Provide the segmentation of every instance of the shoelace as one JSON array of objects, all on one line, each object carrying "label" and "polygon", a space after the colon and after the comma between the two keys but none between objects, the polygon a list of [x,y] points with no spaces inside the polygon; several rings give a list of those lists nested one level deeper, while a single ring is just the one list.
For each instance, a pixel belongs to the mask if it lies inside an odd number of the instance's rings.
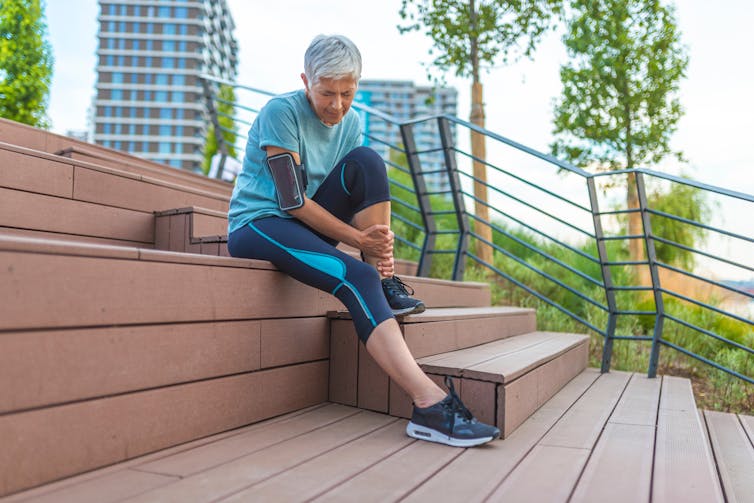
[{"label": "shoelace", "polygon": [[392,293],[397,293],[402,294],[407,296],[414,295],[414,290],[410,286],[406,284],[397,276],[393,276],[393,277],[385,281],[388,291]]},{"label": "shoelace", "polygon": [[[473,415],[462,402],[455,391],[453,382],[451,376],[445,376],[445,384],[449,391],[449,395],[451,398],[451,402],[446,406],[453,412],[460,412],[466,421],[470,421],[473,419]],[[451,424],[451,430],[452,432],[455,425]],[[453,424],[455,421],[455,415],[454,413]]]}]

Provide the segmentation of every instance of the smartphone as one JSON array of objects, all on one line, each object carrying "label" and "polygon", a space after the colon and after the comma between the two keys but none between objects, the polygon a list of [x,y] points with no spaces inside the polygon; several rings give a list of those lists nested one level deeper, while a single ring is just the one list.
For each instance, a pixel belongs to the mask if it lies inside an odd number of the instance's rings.
[{"label": "smartphone", "polygon": [[293,209],[300,208],[304,203],[305,188],[304,171],[303,166],[295,164],[293,157],[290,153],[282,153],[267,158],[267,163],[271,173],[276,189],[278,203],[281,210],[286,211]]}]

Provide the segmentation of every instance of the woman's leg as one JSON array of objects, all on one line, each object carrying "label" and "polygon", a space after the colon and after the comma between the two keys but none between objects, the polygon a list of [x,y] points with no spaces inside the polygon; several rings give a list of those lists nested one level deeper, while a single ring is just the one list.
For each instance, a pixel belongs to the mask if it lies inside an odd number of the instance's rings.
[{"label": "woman's leg", "polygon": [[444,399],[445,393],[421,371],[407,347],[397,323],[383,294],[376,269],[344,253],[319,238],[313,231],[296,220],[272,217],[258,220],[234,232],[229,239],[229,249],[232,256],[269,260],[283,272],[306,284],[335,295],[345,304],[351,314],[359,337],[375,360],[396,383],[403,388],[417,404],[430,405]]},{"label": "woman's leg", "polygon": [[390,378],[398,384],[411,398],[417,407],[427,407],[437,403],[446,397],[446,393],[438,386],[421,370],[408,348],[398,325],[395,319],[389,319],[378,325],[373,331],[366,344],[366,348],[369,353]]}]

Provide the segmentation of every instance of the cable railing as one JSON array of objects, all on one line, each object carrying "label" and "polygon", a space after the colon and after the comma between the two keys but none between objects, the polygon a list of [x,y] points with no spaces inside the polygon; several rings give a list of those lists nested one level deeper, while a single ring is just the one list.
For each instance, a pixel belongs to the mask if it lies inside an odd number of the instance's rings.
[{"label": "cable railing", "polygon": [[[591,173],[453,116],[440,115],[400,121],[381,111],[354,102],[365,126],[364,143],[378,151],[387,162],[391,187],[393,229],[396,234],[396,256],[418,261],[418,275],[463,280],[473,268],[473,277],[499,284],[503,301],[544,306],[546,318],[558,315],[599,335],[602,340],[602,371],[609,371],[615,342],[643,344],[648,376],[655,377],[663,347],[754,384],[754,226],[744,215],[754,215],[754,196],[647,169],[639,169]],[[247,127],[272,93],[211,78],[205,78],[205,96],[213,103],[208,106],[221,151],[231,146],[243,153],[245,137],[238,132],[238,123]],[[676,193],[691,194],[697,204],[709,208],[707,215],[688,215],[682,206],[666,204]],[[470,134],[483,135],[488,145],[485,160],[474,155],[468,146]],[[232,104],[215,100],[221,85],[233,86],[237,101]],[[484,165],[486,177],[475,176],[472,164]],[[232,127],[220,125],[220,117],[234,120]],[[479,197],[479,188],[485,188],[487,197]]]}]

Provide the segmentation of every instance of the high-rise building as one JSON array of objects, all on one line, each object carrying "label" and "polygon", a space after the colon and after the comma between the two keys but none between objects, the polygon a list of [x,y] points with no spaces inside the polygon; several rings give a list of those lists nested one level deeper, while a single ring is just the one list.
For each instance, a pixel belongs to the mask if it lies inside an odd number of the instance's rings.
[{"label": "high-rise building", "polygon": [[[399,122],[403,122],[423,117],[444,114],[457,115],[457,89],[449,87],[442,88],[415,86],[412,81],[362,79],[359,83],[359,87],[355,100],[390,115]],[[444,168],[444,156],[441,151],[425,152],[440,148],[441,144],[436,120],[418,123],[414,131],[414,139],[418,151],[427,153],[419,155],[422,171],[431,173],[427,176],[427,182],[434,185],[433,190],[442,191],[448,188],[447,177],[441,173],[431,174]],[[402,146],[403,141],[398,127],[375,116],[365,116],[363,127],[366,135],[365,144],[374,149],[386,159],[390,158],[391,145]],[[456,128],[451,128],[454,135]]]},{"label": "high-rise building", "polygon": [[100,12],[96,95],[92,112],[92,139],[97,144],[129,152],[147,159],[194,171],[200,167],[203,157],[202,152],[209,120],[199,76],[204,73],[234,82],[237,72],[237,43],[233,34],[235,25],[225,0],[99,0]]}]

